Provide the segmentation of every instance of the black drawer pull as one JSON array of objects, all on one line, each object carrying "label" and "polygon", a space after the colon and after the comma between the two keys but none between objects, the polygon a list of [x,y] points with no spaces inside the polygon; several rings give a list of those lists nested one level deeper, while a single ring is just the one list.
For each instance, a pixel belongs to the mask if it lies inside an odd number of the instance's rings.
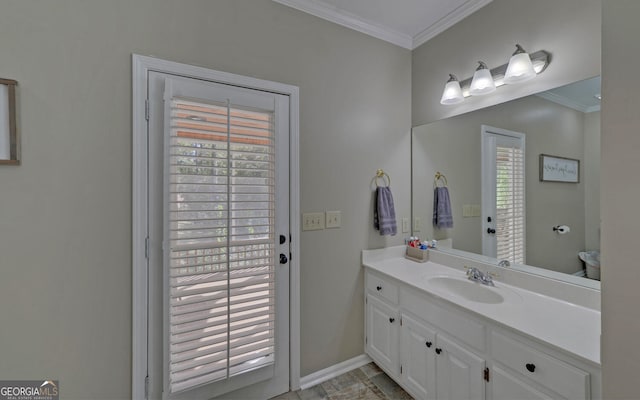
[{"label": "black drawer pull", "polygon": [[441,354],[442,350],[441,348],[436,348],[435,351],[438,355]]},{"label": "black drawer pull", "polygon": [[526,369],[530,372],[532,373],[534,372],[536,367],[535,365],[531,363],[527,363],[526,365]]},{"label": "black drawer pull", "polygon": [[432,346],[432,342],[427,341],[426,343],[426,347],[430,348]]},{"label": "black drawer pull", "polygon": [[376,287],[377,292],[378,291],[381,291],[382,289],[382,285],[381,287],[380,285]]},{"label": "black drawer pull", "polygon": [[395,318],[389,318],[389,322],[392,323],[395,321]]}]

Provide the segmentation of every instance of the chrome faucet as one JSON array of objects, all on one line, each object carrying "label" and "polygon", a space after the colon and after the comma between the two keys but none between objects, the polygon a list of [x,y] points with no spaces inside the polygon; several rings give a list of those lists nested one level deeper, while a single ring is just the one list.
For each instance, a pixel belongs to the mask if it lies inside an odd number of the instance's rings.
[{"label": "chrome faucet", "polygon": [[499,261],[498,266],[503,267],[510,267],[511,265],[510,261],[506,259],[504,259]]},{"label": "chrome faucet", "polygon": [[493,282],[492,277],[488,274],[484,273],[475,267],[472,267],[467,270],[466,274],[469,280],[490,286],[495,286]]}]

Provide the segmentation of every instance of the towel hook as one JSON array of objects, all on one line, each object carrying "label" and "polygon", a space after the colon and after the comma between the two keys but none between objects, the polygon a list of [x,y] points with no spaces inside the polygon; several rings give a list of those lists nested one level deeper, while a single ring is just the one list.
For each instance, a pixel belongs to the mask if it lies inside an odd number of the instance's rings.
[{"label": "towel hook", "polygon": [[434,186],[437,187],[438,187],[438,183],[439,181],[443,181],[445,187],[449,185],[448,184],[447,179],[445,175],[438,171],[437,171],[434,177]]},{"label": "towel hook", "polygon": [[382,170],[383,169],[378,169],[376,172],[376,176],[372,179],[372,183],[375,182],[377,188],[378,187],[380,186],[378,180],[378,179],[382,179],[383,183],[385,183],[385,177],[386,179],[386,187],[390,186],[391,181],[389,175]]}]

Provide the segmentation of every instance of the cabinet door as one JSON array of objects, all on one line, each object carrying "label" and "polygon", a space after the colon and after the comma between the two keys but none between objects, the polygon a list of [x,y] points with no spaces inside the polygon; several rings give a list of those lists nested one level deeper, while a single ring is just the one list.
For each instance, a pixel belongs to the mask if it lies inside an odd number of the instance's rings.
[{"label": "cabinet door", "polygon": [[398,338],[400,321],[399,321],[397,309],[372,296],[367,296],[367,342],[366,347],[368,353],[377,364],[395,378],[399,376],[399,369]]},{"label": "cabinet door", "polygon": [[400,379],[403,385],[412,396],[418,399],[436,399],[436,371],[435,358],[436,336],[435,332],[416,320],[405,315],[402,315],[401,336],[400,340],[401,354],[401,362],[402,370]]},{"label": "cabinet door", "polygon": [[524,400],[553,400],[552,398],[540,392],[509,373],[498,367],[494,367],[492,371],[492,378],[493,400],[511,400],[515,399]]},{"label": "cabinet door", "polygon": [[475,400],[485,400],[485,393],[484,374],[485,362],[483,359],[452,342],[445,337],[440,335],[437,339],[436,356],[437,379],[436,384],[438,399]]}]

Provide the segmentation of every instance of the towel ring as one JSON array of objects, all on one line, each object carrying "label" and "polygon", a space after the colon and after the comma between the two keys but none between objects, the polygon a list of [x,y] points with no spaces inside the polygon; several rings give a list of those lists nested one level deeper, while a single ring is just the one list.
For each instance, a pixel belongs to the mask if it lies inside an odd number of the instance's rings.
[{"label": "towel ring", "polygon": [[378,169],[376,173],[376,176],[372,179],[372,183],[375,182],[376,187],[380,187],[378,179],[382,179],[383,183],[385,183],[385,177],[386,179],[386,187],[390,186],[391,181],[389,175],[382,170],[383,169]]},{"label": "towel ring", "polygon": [[448,185],[447,179],[445,175],[438,171],[435,175],[434,178],[434,186],[437,187],[438,187],[438,182],[442,181],[444,185],[444,187],[447,187]]}]

